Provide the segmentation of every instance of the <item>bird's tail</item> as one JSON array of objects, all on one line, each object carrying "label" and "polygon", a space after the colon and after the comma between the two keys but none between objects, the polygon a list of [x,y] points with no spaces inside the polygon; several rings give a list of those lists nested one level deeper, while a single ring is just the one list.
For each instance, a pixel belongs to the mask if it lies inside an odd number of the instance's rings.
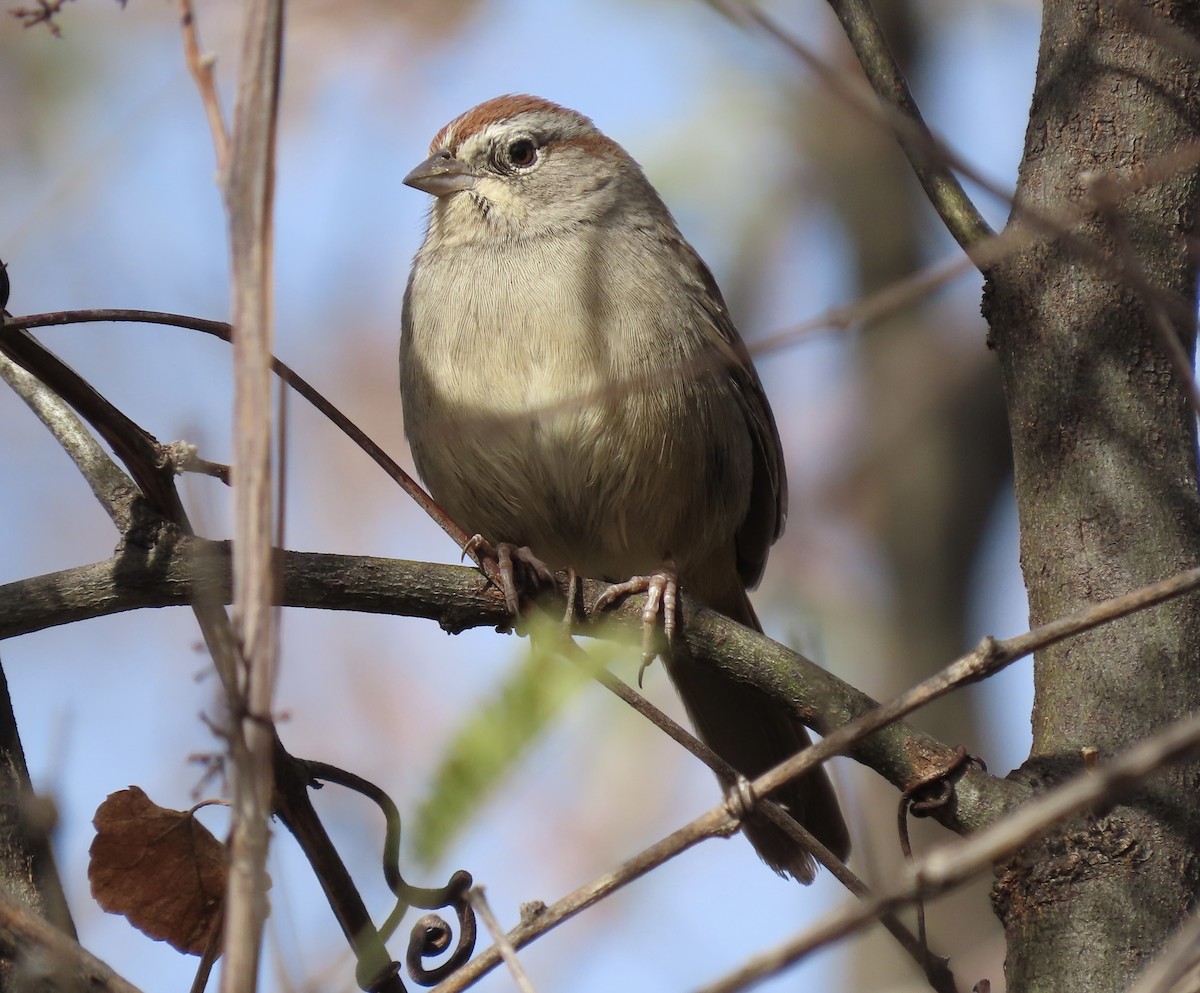
[{"label": "bird's tail", "polygon": [[[788,708],[750,685],[738,681],[710,667],[701,666],[676,647],[667,660],[668,670],[699,737],[739,772],[752,779],[801,750],[811,742],[807,730]],[[849,854],[849,837],[832,784],[823,768],[817,768],[769,795],[843,861]],[[816,873],[813,856],[769,820],[751,815],[742,829],[762,859],[777,873],[790,874],[802,883],[810,883]],[[743,591],[739,603],[720,605],[723,612],[751,628],[763,630]],[[719,777],[727,790],[734,784]]]}]

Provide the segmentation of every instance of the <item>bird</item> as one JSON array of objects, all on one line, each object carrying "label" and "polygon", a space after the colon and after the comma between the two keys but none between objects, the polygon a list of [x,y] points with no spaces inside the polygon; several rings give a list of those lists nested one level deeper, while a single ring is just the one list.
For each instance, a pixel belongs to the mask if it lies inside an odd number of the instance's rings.
[{"label": "bird", "polygon": [[[757,585],[786,515],[786,477],[779,432],[760,380],[710,270],[680,232],[667,207],[635,159],[582,114],[531,94],[507,94],[485,101],[452,119],[434,135],[427,157],[402,180],[432,197],[425,236],[412,265],[403,303],[400,354],[402,415],[414,464],[436,502],[500,561],[508,579],[562,570],[613,583],[616,593],[648,590],[648,621],[661,608],[670,635],[677,587],[733,620],[762,631],[746,592]],[[663,651],[664,664],[699,737],[741,774],[751,779],[810,744],[809,732],[786,704],[693,659],[676,638]],[[842,861],[849,856],[849,834],[827,772],[817,768],[770,794]],[[776,872],[809,883],[816,873],[812,854],[753,810],[742,828],[762,859]],[[728,790],[737,780],[718,775]]]}]

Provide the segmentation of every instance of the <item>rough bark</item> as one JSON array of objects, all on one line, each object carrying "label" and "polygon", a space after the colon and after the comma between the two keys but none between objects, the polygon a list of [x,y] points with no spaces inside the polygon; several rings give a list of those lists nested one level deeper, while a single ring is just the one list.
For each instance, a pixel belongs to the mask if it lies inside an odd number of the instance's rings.
[{"label": "rough bark", "polygon": [[[1171,314],[1188,356],[1194,348],[1196,260],[1187,240],[1195,234],[1198,185],[1194,164],[1085,217],[1074,236],[1044,240],[994,268],[985,301],[1003,376],[1012,434],[1023,568],[1033,624],[1200,562],[1195,420],[1184,383],[1172,367],[1152,324],[1156,306]],[[1162,775],[1131,800],[1097,817],[1071,822],[1000,870],[994,896],[1007,936],[1008,990],[1120,990],[1188,912],[1200,879],[1200,796],[1194,764]],[[1199,15],[1195,4],[1158,3],[1147,5],[1048,0],[1044,10],[1038,72],[1017,197],[1029,211],[1048,212],[1085,201],[1088,171],[1127,179],[1198,138],[1200,70],[1194,56]],[[1087,747],[1104,757],[1200,706],[1200,603],[1188,597],[1157,613],[1138,615],[1041,652],[1035,658],[1034,742],[1030,760],[1015,776],[1042,790],[1080,768]],[[1133,258],[1158,291],[1151,295],[1117,272]],[[1099,264],[1078,237],[1107,252],[1111,263]]]},{"label": "rough bark", "polygon": [[[49,833],[52,827],[52,809],[48,801],[35,797],[14,717],[6,679],[0,667],[0,890],[35,911],[69,937],[74,939],[75,933],[49,844]],[[10,934],[0,932],[0,992],[28,988],[38,988],[22,970],[21,948],[12,944]]]}]

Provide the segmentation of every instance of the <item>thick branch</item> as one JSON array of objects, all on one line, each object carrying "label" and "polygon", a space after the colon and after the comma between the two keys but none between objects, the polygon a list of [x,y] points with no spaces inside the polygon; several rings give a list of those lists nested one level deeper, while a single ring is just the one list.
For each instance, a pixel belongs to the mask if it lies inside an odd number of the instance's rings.
[{"label": "thick branch", "polygon": [[[143,607],[227,602],[229,595],[229,544],[182,537],[175,545],[158,547],[152,554],[135,548],[107,561],[0,587],[0,639],[66,622]],[[289,552],[282,553],[283,605],[386,613],[435,619],[444,629],[454,632],[477,626],[506,626],[509,620],[501,598],[474,569],[367,557]],[[796,653],[713,612],[686,601],[683,635],[694,656],[789,702],[820,731],[827,733],[876,707],[875,701]],[[956,750],[898,722],[857,743],[849,752],[903,790],[947,766]],[[1022,791],[975,770],[958,782],[957,803],[944,814],[944,823],[958,831],[971,831],[993,821]],[[640,604],[632,599],[600,621],[618,620],[635,628],[640,624]],[[585,581],[582,601],[592,604],[604,586]],[[598,623],[595,618],[583,618],[583,625]]]}]

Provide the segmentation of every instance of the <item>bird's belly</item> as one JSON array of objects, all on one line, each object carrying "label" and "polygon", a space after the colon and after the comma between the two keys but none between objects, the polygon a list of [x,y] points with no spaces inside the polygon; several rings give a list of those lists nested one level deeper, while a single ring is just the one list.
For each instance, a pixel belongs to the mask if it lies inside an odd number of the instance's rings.
[{"label": "bird's belly", "polygon": [[521,313],[507,296],[484,301],[464,291],[453,300],[471,307],[448,320],[438,307],[414,307],[411,338],[401,353],[406,429],[416,464],[432,495],[462,527],[494,541],[527,545],[548,564],[596,578],[620,578],[653,570],[666,559],[698,558],[732,547],[733,535],[748,506],[751,471],[749,438],[736,407],[709,382],[680,374],[620,344],[635,335],[599,335],[584,303],[554,295],[552,280],[523,297]]},{"label": "bird's belly", "polygon": [[538,556],[555,568],[571,567],[588,576],[618,575],[651,568],[667,554],[667,534],[672,526],[652,510],[646,512],[648,493],[656,487],[641,477],[655,468],[637,453],[621,448],[614,439],[620,436],[611,414],[593,407],[573,409],[552,397],[529,390],[528,397],[544,401],[536,414],[506,412],[456,420],[445,434],[458,437],[458,458],[450,473],[422,470],[436,499],[468,530],[478,531],[490,539],[530,546]]}]

